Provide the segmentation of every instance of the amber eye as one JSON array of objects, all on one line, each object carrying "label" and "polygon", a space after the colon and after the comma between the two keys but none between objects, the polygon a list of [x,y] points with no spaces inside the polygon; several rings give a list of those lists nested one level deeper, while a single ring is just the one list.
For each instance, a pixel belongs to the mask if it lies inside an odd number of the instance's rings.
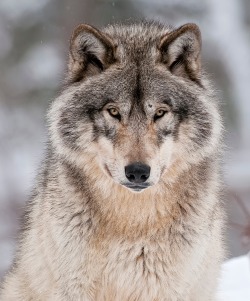
[{"label": "amber eye", "polygon": [[109,108],[108,111],[111,116],[120,120],[121,118],[121,116],[119,112],[116,108]]},{"label": "amber eye", "polygon": [[154,120],[156,120],[164,116],[167,112],[167,110],[162,109],[158,109],[155,114],[154,116]]}]

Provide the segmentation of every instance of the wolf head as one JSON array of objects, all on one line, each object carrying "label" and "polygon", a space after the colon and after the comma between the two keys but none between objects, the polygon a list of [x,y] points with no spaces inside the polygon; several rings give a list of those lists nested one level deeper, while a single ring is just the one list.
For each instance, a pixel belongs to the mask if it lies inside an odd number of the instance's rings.
[{"label": "wolf head", "polygon": [[77,27],[72,35],[70,47],[67,82],[66,87],[60,96],[53,102],[49,114],[50,129],[52,143],[56,151],[64,160],[72,162],[82,169],[85,173],[100,174],[125,187],[132,191],[141,191],[160,182],[171,171],[177,173],[213,156],[219,143],[221,124],[216,102],[210,87],[201,69],[200,53],[201,49],[201,37],[199,29],[196,24],[187,24],[176,29],[155,23],[140,23],[138,24],[108,26],[101,31],[91,26],[84,24]]}]

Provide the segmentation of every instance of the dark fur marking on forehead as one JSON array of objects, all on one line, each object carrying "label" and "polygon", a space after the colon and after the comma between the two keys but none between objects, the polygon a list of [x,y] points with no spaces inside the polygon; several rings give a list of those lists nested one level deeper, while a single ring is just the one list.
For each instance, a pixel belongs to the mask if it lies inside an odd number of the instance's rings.
[{"label": "dark fur marking on forehead", "polygon": [[132,92],[132,105],[129,113],[129,117],[133,116],[137,116],[141,115],[145,116],[146,114],[144,107],[143,100],[142,102],[144,95],[143,90],[143,86],[141,80],[141,75],[140,66],[139,62],[136,62],[136,74],[134,82],[134,86]]},{"label": "dark fur marking on forehead", "polygon": [[133,93],[133,97],[136,103],[140,103],[143,96],[143,93],[141,85],[140,74],[139,66],[138,66],[139,64],[137,63],[137,70],[135,86]]}]

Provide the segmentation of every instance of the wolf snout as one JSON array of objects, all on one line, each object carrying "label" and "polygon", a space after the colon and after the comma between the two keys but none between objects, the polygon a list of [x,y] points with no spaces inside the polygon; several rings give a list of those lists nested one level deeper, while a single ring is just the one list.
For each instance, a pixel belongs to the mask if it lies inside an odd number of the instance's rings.
[{"label": "wolf snout", "polygon": [[125,173],[126,177],[131,183],[138,184],[146,182],[150,175],[150,170],[151,170],[150,166],[147,165],[139,162],[136,162],[129,165],[125,166]]}]

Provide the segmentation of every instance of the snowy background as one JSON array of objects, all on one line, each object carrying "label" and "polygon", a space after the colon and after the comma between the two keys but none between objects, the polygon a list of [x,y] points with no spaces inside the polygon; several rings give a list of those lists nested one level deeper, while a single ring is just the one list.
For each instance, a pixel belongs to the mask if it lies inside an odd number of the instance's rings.
[{"label": "snowy background", "polygon": [[[211,75],[218,90],[223,104],[222,108],[225,121],[227,151],[224,158],[225,204],[229,214],[227,241],[229,248],[229,257],[241,256],[250,250],[250,54],[250,0],[244,0],[128,0],[38,0],[0,0],[0,199],[0,279],[10,264],[13,256],[19,220],[44,151],[44,141],[46,141],[45,116],[49,101],[54,98],[60,87],[65,71],[69,38],[74,27],[81,22],[87,22],[98,27],[110,23],[144,18],[157,19],[178,26],[186,22],[195,22],[200,26],[203,37],[203,58],[204,66]],[[239,257],[240,262],[234,259],[225,265],[231,270],[234,265],[246,267],[236,275],[249,272],[249,264],[246,257]],[[223,278],[223,286],[234,287],[231,281],[237,283],[236,279]],[[225,297],[227,301],[231,301],[230,297]]]}]

